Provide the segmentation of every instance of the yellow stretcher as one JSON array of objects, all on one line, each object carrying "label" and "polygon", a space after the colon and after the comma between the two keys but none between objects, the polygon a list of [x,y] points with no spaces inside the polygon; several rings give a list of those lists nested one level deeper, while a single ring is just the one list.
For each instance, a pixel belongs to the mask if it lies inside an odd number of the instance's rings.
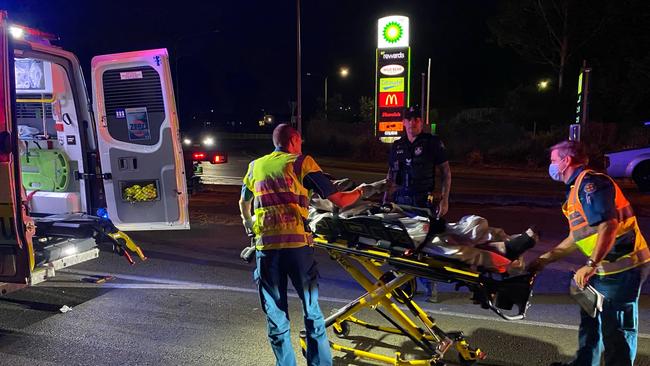
[{"label": "yellow stretcher", "polygon": [[[364,217],[343,220],[336,217],[320,222],[314,237],[314,246],[327,251],[332,259],[338,262],[366,291],[362,296],[344,306],[326,319],[326,327],[333,327],[333,332],[342,339],[349,335],[351,323],[370,329],[408,337],[427,357],[423,359],[407,360],[398,352],[392,357],[347,347],[331,341],[331,346],[334,350],[343,352],[359,357],[383,362],[393,365],[443,365],[442,359],[448,350],[454,346],[458,354],[461,365],[471,365],[487,355],[479,349],[471,347],[462,332],[446,332],[439,328],[433,318],[422,310],[413,299],[416,277],[424,277],[436,281],[456,284],[456,289],[467,287],[473,294],[472,300],[483,307],[490,309],[506,320],[519,320],[524,318],[528,307],[534,278],[533,274],[510,276],[504,272],[486,272],[454,259],[439,255],[432,255],[418,251],[403,228],[393,225],[384,225],[380,220]],[[389,322],[390,326],[373,325],[357,318],[357,313],[364,309],[373,309]],[[303,353],[306,348],[304,337],[300,337]],[[515,306],[519,309],[512,315],[512,310]]]}]

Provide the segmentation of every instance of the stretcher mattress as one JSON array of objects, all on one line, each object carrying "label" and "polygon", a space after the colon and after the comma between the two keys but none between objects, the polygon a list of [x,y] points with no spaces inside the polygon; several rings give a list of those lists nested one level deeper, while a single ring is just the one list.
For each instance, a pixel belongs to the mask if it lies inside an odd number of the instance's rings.
[{"label": "stretcher mattress", "polygon": [[486,219],[476,215],[468,215],[453,223],[447,223],[434,235],[428,235],[431,227],[430,218],[423,216],[410,214],[398,208],[390,212],[375,213],[378,205],[368,203],[364,210],[357,206],[352,213],[348,211],[340,214],[320,211],[314,208],[310,211],[309,224],[312,231],[317,234],[334,240],[338,237],[359,241],[368,245],[399,248],[406,250],[418,248],[418,252],[430,256],[439,256],[460,261],[477,270],[501,273],[517,274],[523,272],[523,259],[510,260],[505,255],[505,242],[519,236],[517,235],[508,235],[503,229],[490,227]]}]

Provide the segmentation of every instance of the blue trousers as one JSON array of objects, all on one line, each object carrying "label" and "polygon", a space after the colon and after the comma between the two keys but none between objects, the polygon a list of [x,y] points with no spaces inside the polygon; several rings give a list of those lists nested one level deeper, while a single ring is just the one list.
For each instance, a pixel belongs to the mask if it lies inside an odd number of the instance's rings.
[{"label": "blue trousers", "polygon": [[604,349],[604,360],[606,366],[619,365],[632,366],[636,355],[637,347],[638,321],[638,311],[642,272],[641,268],[636,268],[619,273],[605,276],[594,275],[589,282],[592,286],[604,295],[605,299],[602,312],[592,319],[588,314],[581,310],[581,322],[579,328],[579,346],[575,360],[573,364],[577,366],[599,366],[601,362],[601,355]]},{"label": "blue trousers", "polygon": [[296,366],[295,354],[291,343],[287,293],[288,279],[290,279],[302,303],[307,347],[307,364],[311,366],[332,366],[332,359],[323,316],[318,303],[317,264],[313,257],[314,249],[308,246],[299,248],[257,251],[256,256],[257,267],[254,276],[257,283],[262,307],[267,317],[268,329],[268,337],[276,359],[276,366]]}]

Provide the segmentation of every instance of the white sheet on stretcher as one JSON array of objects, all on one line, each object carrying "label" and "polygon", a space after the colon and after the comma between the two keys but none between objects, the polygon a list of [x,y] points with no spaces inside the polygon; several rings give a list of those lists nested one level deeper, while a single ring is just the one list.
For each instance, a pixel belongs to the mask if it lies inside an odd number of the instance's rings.
[{"label": "white sheet on stretcher", "polygon": [[[512,261],[494,251],[475,248],[476,245],[491,243],[497,246],[510,237],[503,229],[490,227],[486,219],[476,215],[463,216],[457,223],[447,223],[445,232],[436,236],[421,250],[424,254],[439,255],[459,260],[475,268],[500,273],[506,272],[514,273],[522,271],[524,264],[522,259]],[[428,217],[408,217],[399,213],[384,213],[371,215],[393,220],[397,219],[402,223],[416,246],[426,238],[429,224]],[[315,232],[317,222],[323,218],[332,216],[332,212],[319,212],[313,208],[310,209],[309,222],[311,229]],[[339,214],[342,219],[353,217],[365,210],[356,205],[351,211],[347,210]]]}]

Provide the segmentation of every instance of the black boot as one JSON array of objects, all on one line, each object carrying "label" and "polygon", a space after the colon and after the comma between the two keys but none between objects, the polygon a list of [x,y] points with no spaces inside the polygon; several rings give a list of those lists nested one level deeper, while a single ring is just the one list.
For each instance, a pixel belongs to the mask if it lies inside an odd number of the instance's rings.
[{"label": "black boot", "polygon": [[539,239],[539,234],[535,232],[534,227],[531,227],[523,233],[516,237],[509,239],[505,241],[506,251],[505,256],[511,260],[515,260],[521,256],[525,251],[535,246],[535,245]]}]

